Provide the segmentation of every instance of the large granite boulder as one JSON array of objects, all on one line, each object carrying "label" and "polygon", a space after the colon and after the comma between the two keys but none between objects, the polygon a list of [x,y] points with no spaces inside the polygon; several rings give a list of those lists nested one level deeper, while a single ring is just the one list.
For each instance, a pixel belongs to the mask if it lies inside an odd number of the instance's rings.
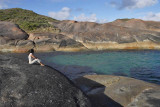
[{"label": "large granite boulder", "polygon": [[13,23],[9,22],[0,21],[0,51],[5,52],[25,52],[34,47],[34,43],[31,41],[29,41],[27,40],[29,36],[26,32],[19,28],[19,26]]},{"label": "large granite boulder", "polygon": [[5,37],[6,39],[6,37],[12,40],[17,40],[15,39],[19,40],[26,39],[28,38],[28,34],[23,31],[23,30],[19,28],[19,26],[15,24],[10,22],[6,22],[0,21],[0,37]]},{"label": "large granite boulder", "polygon": [[[14,57],[11,55],[4,55],[0,54],[0,107],[91,107],[91,104],[89,100],[86,96],[81,90],[74,86],[74,84],[67,78],[56,70],[52,68],[46,66],[42,67],[39,65],[28,65],[27,54],[26,57],[21,57],[22,59]],[[19,54],[15,56],[20,56]]]},{"label": "large granite boulder", "polygon": [[67,36],[62,34],[51,33],[47,32],[49,33],[31,33],[29,37],[29,41],[30,40],[34,41],[36,48],[34,49],[41,50],[45,49],[53,51],[55,50],[59,51],[60,50],[65,50],[70,49],[72,51],[78,49],[76,50],[80,50],[85,49],[84,45],[81,43],[74,40]]},{"label": "large granite boulder", "polygon": [[94,104],[95,105],[98,107],[123,107],[121,106],[128,107],[159,107],[160,103],[160,86],[158,85],[153,84],[131,78],[124,77],[120,76],[99,75],[86,75],[88,76],[81,77],[77,79],[74,80],[75,84],[83,90],[89,97]]},{"label": "large granite boulder", "polygon": [[[35,45],[33,41],[29,40],[22,40],[24,39],[20,40],[12,40],[8,39],[10,40],[5,40],[3,37],[0,41],[1,43],[0,48],[0,52],[9,52],[18,53],[22,53],[29,52],[27,51],[35,47]],[[3,42],[3,46],[2,44]]]}]

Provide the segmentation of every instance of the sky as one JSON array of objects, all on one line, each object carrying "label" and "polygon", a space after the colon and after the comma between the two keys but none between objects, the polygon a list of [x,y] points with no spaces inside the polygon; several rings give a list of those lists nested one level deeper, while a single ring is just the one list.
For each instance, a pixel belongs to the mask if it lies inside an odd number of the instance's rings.
[{"label": "sky", "polygon": [[160,0],[0,0],[0,9],[16,8],[20,8],[24,9],[31,10],[39,14],[51,17],[60,20],[68,20],[85,21],[101,23],[104,23],[113,21],[117,19],[130,18],[128,19],[133,18],[145,20],[160,21]]}]

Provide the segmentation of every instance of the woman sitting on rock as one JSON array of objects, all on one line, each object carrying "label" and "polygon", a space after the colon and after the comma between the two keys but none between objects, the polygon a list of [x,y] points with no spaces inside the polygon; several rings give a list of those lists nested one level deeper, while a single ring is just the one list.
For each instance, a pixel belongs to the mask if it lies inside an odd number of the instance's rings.
[{"label": "woman sitting on rock", "polygon": [[[32,50],[29,50],[29,57],[28,55],[29,64],[33,64],[37,62],[42,66],[44,66],[43,62],[42,64],[41,61],[39,59],[34,56],[34,49],[30,49]],[[32,59],[33,58],[35,59]]]}]

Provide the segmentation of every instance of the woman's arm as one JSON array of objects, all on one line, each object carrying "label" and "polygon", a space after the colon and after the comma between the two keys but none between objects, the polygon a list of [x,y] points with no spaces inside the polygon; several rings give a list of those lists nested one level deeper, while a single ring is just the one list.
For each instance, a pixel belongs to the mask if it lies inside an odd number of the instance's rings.
[{"label": "woman's arm", "polygon": [[37,59],[32,53],[31,56],[31,57]]}]

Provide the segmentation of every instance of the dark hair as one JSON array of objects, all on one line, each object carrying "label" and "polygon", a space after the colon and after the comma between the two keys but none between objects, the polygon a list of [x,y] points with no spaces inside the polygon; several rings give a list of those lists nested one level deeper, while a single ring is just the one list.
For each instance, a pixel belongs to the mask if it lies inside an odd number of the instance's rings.
[{"label": "dark hair", "polygon": [[30,53],[34,53],[34,49],[30,49],[29,52]]}]

